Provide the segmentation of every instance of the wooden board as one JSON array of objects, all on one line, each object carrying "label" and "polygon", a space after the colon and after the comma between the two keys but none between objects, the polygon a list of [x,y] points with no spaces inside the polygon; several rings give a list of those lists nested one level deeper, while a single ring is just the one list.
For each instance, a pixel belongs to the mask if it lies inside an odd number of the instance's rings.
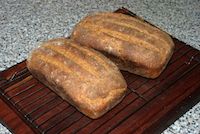
[{"label": "wooden board", "polygon": [[[79,134],[88,133],[103,134],[109,132],[113,134],[120,133],[160,133],[168,126],[200,100],[200,52],[197,50],[174,38],[175,46],[175,51],[167,67],[161,75],[154,80],[145,78],[126,72],[122,72],[128,84],[128,91],[123,101],[99,119],[93,120],[85,116],[42,84],[32,76],[26,67],[26,60],[0,73],[0,119],[13,133],[47,133],[51,134],[60,133],[81,133]],[[116,11],[117,12],[124,13],[132,16],[136,16],[126,9],[123,8]]]}]

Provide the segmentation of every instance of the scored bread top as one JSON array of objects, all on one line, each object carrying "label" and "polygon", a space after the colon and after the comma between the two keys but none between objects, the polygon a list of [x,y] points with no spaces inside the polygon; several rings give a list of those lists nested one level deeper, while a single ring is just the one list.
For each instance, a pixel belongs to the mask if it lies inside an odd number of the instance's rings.
[{"label": "scored bread top", "polygon": [[95,118],[101,113],[102,114],[111,108],[117,101],[113,101],[120,99],[124,94],[126,90],[126,83],[120,72],[114,63],[98,52],[89,48],[83,47],[74,43],[70,39],[58,38],[60,39],[55,39],[42,43],[42,45],[31,53],[27,61],[27,66],[29,69],[38,79],[60,95],[64,99],[69,101],[88,116]]},{"label": "scored bread top", "polygon": [[118,13],[98,13],[96,14],[90,15],[86,17],[77,24],[72,34],[71,38],[77,42],[83,45],[89,46],[100,51],[108,53],[135,63],[142,67],[158,69],[163,67],[168,61],[172,54],[174,46],[173,42],[169,35],[166,33],[137,18],[131,17],[130,16]]}]

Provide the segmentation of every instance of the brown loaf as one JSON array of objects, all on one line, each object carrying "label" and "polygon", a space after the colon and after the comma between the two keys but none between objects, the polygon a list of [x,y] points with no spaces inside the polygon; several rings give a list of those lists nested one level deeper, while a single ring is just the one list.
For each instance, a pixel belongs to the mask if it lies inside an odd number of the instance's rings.
[{"label": "brown loaf", "polygon": [[123,14],[117,13],[98,13],[93,15],[88,16],[82,20],[75,27],[72,34],[71,38],[76,42],[82,45],[88,46],[100,51],[112,60],[118,65],[120,69],[124,70],[149,78],[157,78],[166,66],[173,52],[174,44],[172,40],[168,34],[149,24],[137,18],[131,17]]},{"label": "brown loaf", "polygon": [[80,111],[86,115],[92,118],[97,118],[101,116],[121,101],[124,95],[125,95],[126,87],[127,86],[125,81],[117,67],[108,59],[97,51],[80,46],[75,44],[71,41],[63,38],[58,38],[60,39],[55,39],[45,42],[38,48],[31,53],[27,61],[27,66],[31,73],[43,83],[63,98],[73,105]]}]

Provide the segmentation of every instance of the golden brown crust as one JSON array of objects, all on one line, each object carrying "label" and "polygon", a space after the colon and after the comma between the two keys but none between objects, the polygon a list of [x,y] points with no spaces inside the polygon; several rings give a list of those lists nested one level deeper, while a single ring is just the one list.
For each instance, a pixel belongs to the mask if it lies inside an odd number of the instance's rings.
[{"label": "golden brown crust", "polygon": [[[172,40],[168,34],[152,26],[151,25],[136,18],[121,14],[117,13],[99,13],[92,15],[88,16],[82,20],[76,26],[72,34],[71,38],[82,45],[86,45],[102,52],[106,52],[107,54],[115,56],[115,59],[118,58],[119,60],[113,60],[116,64],[120,64],[120,68],[139,75],[150,78],[154,78],[158,76],[162,71],[165,67],[169,60],[173,52],[174,45]],[[119,63],[116,61],[122,61]],[[126,63],[125,65],[121,63]]]},{"label": "golden brown crust", "polygon": [[32,52],[29,56],[27,62],[27,66],[31,73],[42,82],[54,91],[64,99],[71,103],[73,105],[80,111],[92,118],[98,118],[117,104],[123,97],[125,93],[126,89],[126,83],[117,67],[108,59],[97,51],[74,44],[71,40],[60,38],[45,42],[37,49]]}]

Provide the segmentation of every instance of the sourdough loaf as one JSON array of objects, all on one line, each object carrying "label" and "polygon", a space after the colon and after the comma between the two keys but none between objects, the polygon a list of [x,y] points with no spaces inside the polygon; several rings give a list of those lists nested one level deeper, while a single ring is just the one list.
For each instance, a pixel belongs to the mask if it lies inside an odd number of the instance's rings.
[{"label": "sourdough loaf", "polygon": [[126,88],[127,86],[125,81],[117,67],[114,63],[98,52],[92,49],[86,48],[79,45],[73,43],[70,39],[59,38],[57,39],[53,39],[45,42],[38,48],[32,51],[27,60],[27,66],[31,73],[43,83],[63,98],[73,105],[80,111],[86,115],[92,118],[97,118],[101,116],[121,101],[125,94]]},{"label": "sourdough loaf", "polygon": [[159,76],[166,66],[169,60],[172,55],[174,47],[174,43],[168,34],[149,24],[137,18],[131,17],[123,14],[117,13],[99,13],[91,15],[86,17],[77,24],[72,32],[71,39],[80,44],[86,46],[91,47],[101,52],[108,57],[117,64],[120,69],[124,70],[149,78],[155,78]]}]

